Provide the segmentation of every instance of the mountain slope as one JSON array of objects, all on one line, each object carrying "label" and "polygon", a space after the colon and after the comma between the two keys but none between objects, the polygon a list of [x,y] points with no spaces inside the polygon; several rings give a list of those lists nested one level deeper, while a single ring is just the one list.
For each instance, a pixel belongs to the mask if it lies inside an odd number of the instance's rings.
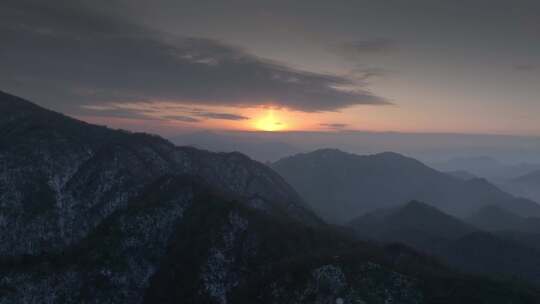
[{"label": "mountain slope", "polygon": [[487,156],[481,156],[477,157],[464,157],[454,158],[447,161],[432,164],[432,167],[442,171],[448,171],[465,170],[479,177],[486,178],[490,180],[498,180],[515,178],[536,170],[540,170],[540,165],[535,163],[506,164]]},{"label": "mountain slope", "polygon": [[456,178],[458,178],[464,180],[469,180],[473,179],[478,178],[478,177],[464,170],[455,170],[457,171],[453,171],[443,172],[445,173]]},{"label": "mountain slope", "polygon": [[470,224],[487,231],[510,231],[532,233],[540,233],[540,218],[530,217],[523,217],[497,206],[485,206],[466,219]]},{"label": "mountain slope", "polygon": [[371,213],[360,217],[350,222],[349,226],[361,237],[386,242],[397,242],[410,245],[421,251],[437,256],[447,263],[464,271],[476,273],[523,279],[536,283],[540,283],[540,252],[528,244],[519,242],[516,236],[512,237],[487,233],[425,204],[417,202],[411,202],[405,205],[388,210]]},{"label": "mountain slope", "polygon": [[540,170],[536,170],[521,176],[519,176],[516,178],[500,182],[501,187],[506,191],[510,193],[531,199],[536,201],[540,201]]},{"label": "mountain slope", "polygon": [[343,303],[473,303],[538,303],[540,292],[530,287],[463,275],[449,270],[433,260],[401,246],[380,247],[372,244],[355,241],[328,227],[310,227],[286,217],[278,218],[229,198],[193,176],[165,176],[143,190],[141,195],[130,201],[129,208],[116,211],[80,242],[67,248],[64,252],[0,260],[0,303],[82,303],[310,303],[331,304],[341,299]]},{"label": "mountain slope", "polygon": [[401,242],[422,248],[429,245],[434,241],[452,239],[460,237],[477,230],[477,229],[424,203],[412,201],[405,205],[375,212],[369,213],[352,221],[347,225],[354,229],[356,233],[368,238],[390,242]]},{"label": "mountain slope", "polygon": [[126,207],[129,200],[138,194],[141,189],[165,174],[189,174],[199,177],[223,191],[246,199],[247,204],[273,214],[286,214],[310,224],[317,224],[321,221],[309,211],[294,190],[270,169],[238,153],[217,154],[186,147],[177,147],[157,136],[110,130],[104,127],[93,126],[41,108],[19,98],[2,93],[0,97],[0,108],[2,112],[0,119],[0,199],[2,231],[10,231],[1,235],[0,255],[32,254],[44,251],[58,250],[84,237],[105,218],[118,209]]},{"label": "mountain slope", "polygon": [[459,216],[467,216],[479,208],[487,204],[506,206],[518,213],[540,215],[540,205],[528,200],[516,199],[483,179],[464,180],[453,177],[430,168],[418,161],[395,153],[385,153],[361,156],[330,149],[323,149],[286,158],[272,164],[273,168],[291,184],[319,215],[331,222],[344,223],[368,211],[395,206],[411,200],[424,201],[448,213]]},{"label": "mountain slope", "polygon": [[522,176],[515,178],[514,181],[522,183],[527,183],[536,184],[540,183],[540,170],[536,170],[536,171],[531,172]]}]

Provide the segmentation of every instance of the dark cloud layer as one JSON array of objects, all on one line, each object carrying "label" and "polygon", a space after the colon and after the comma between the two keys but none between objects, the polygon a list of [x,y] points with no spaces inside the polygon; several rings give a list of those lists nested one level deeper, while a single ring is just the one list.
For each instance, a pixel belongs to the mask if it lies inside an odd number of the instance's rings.
[{"label": "dark cloud layer", "polygon": [[[105,106],[85,105],[81,107],[82,115],[102,117],[111,117],[144,120],[172,120],[184,122],[194,123],[209,119],[214,120],[227,120],[236,121],[249,119],[249,117],[232,113],[218,112],[183,106],[167,106],[157,105],[152,108],[150,103],[142,103],[144,104],[124,105],[122,108],[122,104],[113,104]],[[175,114],[166,114],[174,111]]]},{"label": "dark cloud layer", "polygon": [[[270,105],[308,112],[331,111],[354,105],[365,104],[386,104],[386,100],[363,89],[343,89],[355,87],[356,83],[348,77],[302,71],[252,55],[239,48],[217,40],[188,37],[169,37],[141,26],[124,21],[121,17],[107,14],[97,10],[108,3],[100,1],[92,2],[54,1],[56,2],[6,0],[0,13],[0,35],[2,39],[0,62],[3,74],[0,78],[0,84],[18,92],[24,92],[23,96],[37,97],[55,108],[77,111],[79,105],[148,101],[159,100],[187,104],[241,106]],[[233,115],[218,115],[211,113],[199,113],[200,117],[237,120],[246,118]]]},{"label": "dark cloud layer", "polygon": [[180,115],[169,115],[171,116],[167,116],[163,117],[164,119],[191,123],[200,122],[200,120],[199,119],[188,116]]},{"label": "dark cloud layer", "polygon": [[245,116],[235,114],[227,113],[218,113],[214,112],[202,111],[203,112],[198,112],[193,114],[200,117],[210,118],[211,119],[232,120],[246,120],[250,118]]}]

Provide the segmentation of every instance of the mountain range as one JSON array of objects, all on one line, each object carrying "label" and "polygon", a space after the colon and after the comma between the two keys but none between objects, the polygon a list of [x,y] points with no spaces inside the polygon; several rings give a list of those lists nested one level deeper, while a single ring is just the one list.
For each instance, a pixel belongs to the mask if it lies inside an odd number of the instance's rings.
[{"label": "mountain range", "polygon": [[288,183],[292,185],[316,212],[329,222],[342,224],[370,211],[397,206],[412,200],[423,201],[448,213],[460,217],[466,217],[486,205],[495,205],[507,208],[520,215],[533,216],[540,216],[540,205],[530,200],[515,197],[501,190],[486,180],[478,178],[464,180],[436,170],[414,159],[395,153],[389,152],[370,155],[356,155],[333,149],[323,149],[312,152],[299,154],[279,160],[271,165]]},{"label": "mountain range", "polygon": [[508,231],[520,232],[521,223],[511,223],[507,220],[505,227],[507,233],[502,234],[490,233],[485,224],[492,221],[493,225],[499,224],[496,219],[502,219],[502,215],[496,218],[491,215],[495,212],[487,209],[497,209],[499,213],[508,213],[498,207],[485,207],[466,222],[445,213],[431,206],[420,202],[413,201],[404,205],[384,210],[379,210],[362,216],[352,221],[348,225],[362,238],[385,242],[397,242],[406,244],[426,253],[435,255],[446,263],[463,271],[487,275],[510,277],[516,279],[523,279],[540,284],[540,251],[533,245],[508,233]]},{"label": "mountain range", "polygon": [[515,164],[509,164],[501,162],[491,157],[485,156],[479,156],[477,157],[459,157],[450,159],[446,161],[432,163],[431,166],[436,169],[443,171],[466,171],[476,176],[488,179],[492,181],[497,181],[517,178],[535,171],[540,170],[540,164],[524,162]]},{"label": "mountain range", "polygon": [[510,179],[500,181],[499,184],[501,188],[513,194],[528,198],[536,201],[540,201],[540,170],[536,170],[526,174]]},{"label": "mountain range", "polygon": [[381,245],[359,240],[346,229],[325,224],[285,180],[269,168],[238,153],[214,153],[187,147],[178,147],[157,136],[110,129],[85,123],[39,107],[23,99],[0,92],[0,265],[0,303],[339,303],[539,303],[540,292],[527,284],[476,277],[454,271],[431,258],[402,245]]},{"label": "mountain range", "polygon": [[260,138],[246,134],[220,134],[215,132],[203,131],[175,136],[170,139],[175,144],[183,146],[192,146],[201,149],[217,152],[240,152],[255,160],[262,162],[275,161],[283,157],[301,152],[301,149],[287,143],[270,139]]}]

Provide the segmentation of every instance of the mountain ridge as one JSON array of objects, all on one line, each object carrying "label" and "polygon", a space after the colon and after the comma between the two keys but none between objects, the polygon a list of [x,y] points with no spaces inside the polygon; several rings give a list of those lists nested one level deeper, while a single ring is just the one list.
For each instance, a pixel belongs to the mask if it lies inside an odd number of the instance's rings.
[{"label": "mountain ridge", "polygon": [[432,206],[418,202],[410,202],[404,205],[382,212],[377,212],[372,216],[368,214],[351,221],[348,225],[361,237],[383,242],[396,242],[405,244],[423,252],[434,255],[446,263],[463,271],[474,273],[515,278],[523,278],[536,284],[540,284],[540,252],[532,245],[526,243],[523,235],[511,235],[497,234],[482,230],[483,226],[474,226],[475,222],[466,222],[444,213]]},{"label": "mountain ridge", "polygon": [[[313,224],[322,223],[308,209],[296,192],[278,175],[266,167],[238,153],[224,153],[216,154],[187,147],[178,147],[155,135],[112,130],[105,127],[91,125],[39,107],[10,95],[0,95],[0,105],[8,109],[0,120],[0,125],[10,124],[0,134],[0,164],[4,169],[0,174],[3,191],[0,196],[6,215],[3,224],[5,228],[12,230],[13,239],[6,235],[0,248],[0,255],[11,254],[31,254],[37,250],[57,249],[81,238],[101,220],[118,208],[124,208],[131,197],[158,177],[165,174],[190,174],[197,175],[226,191],[248,198],[248,203],[272,213],[288,213]],[[23,236],[28,240],[24,244],[17,241]],[[31,108],[30,112],[21,112],[21,108]]]},{"label": "mountain ridge", "polygon": [[405,202],[415,200],[424,201],[458,217],[467,216],[483,205],[494,204],[505,206],[511,205],[517,213],[540,215],[540,205],[524,199],[518,199],[498,188],[484,179],[463,180],[435,170],[412,158],[391,152],[369,155],[358,155],[334,149],[322,149],[308,153],[304,153],[284,158],[270,166],[285,178],[323,218],[334,223],[344,223],[361,214],[381,208],[396,206]]}]

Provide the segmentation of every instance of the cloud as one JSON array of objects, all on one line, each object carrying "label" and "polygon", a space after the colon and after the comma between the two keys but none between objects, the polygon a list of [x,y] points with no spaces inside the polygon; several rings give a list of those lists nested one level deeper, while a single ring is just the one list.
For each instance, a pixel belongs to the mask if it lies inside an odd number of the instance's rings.
[{"label": "cloud", "polygon": [[[193,37],[172,37],[126,21],[120,16],[103,13],[99,8],[107,7],[105,1],[85,2],[65,1],[55,2],[7,0],[0,14],[0,35],[2,39],[0,62],[4,75],[0,79],[0,83],[15,92],[23,92],[25,96],[70,112],[79,111],[80,105],[117,103],[165,101],[180,104],[194,104],[206,106],[234,106],[239,107],[272,106],[307,112],[334,111],[351,106],[364,104],[377,105],[389,104],[386,100],[361,87],[350,77],[299,70],[280,63],[258,57],[242,49],[218,40]],[[241,117],[221,115],[221,119],[232,119]]]},{"label": "cloud", "polygon": [[183,122],[193,123],[200,122],[200,119],[194,118],[189,116],[177,115],[170,115],[168,116],[164,116],[163,119],[170,120],[178,121]]},{"label": "cloud", "polygon": [[341,51],[349,55],[353,55],[378,54],[385,54],[399,50],[397,41],[391,39],[383,38],[376,38],[374,39],[360,40],[348,42],[341,45]]},{"label": "cloud", "polygon": [[356,80],[358,83],[362,83],[366,85],[372,80],[387,76],[391,71],[381,68],[375,68],[365,67],[359,64],[352,67],[349,72],[349,77]]},{"label": "cloud", "polygon": [[160,120],[160,118],[149,115],[148,116],[149,112],[134,109],[118,108],[110,106],[105,106],[97,105],[93,106],[92,105],[88,106],[83,106],[79,114],[85,116],[105,117],[114,118],[136,119],[139,120]]},{"label": "cloud", "polygon": [[518,71],[522,71],[527,72],[534,71],[538,69],[538,66],[537,66],[533,64],[516,64],[515,66],[514,64],[514,69]]},{"label": "cloud", "polygon": [[349,124],[339,123],[321,123],[320,126],[332,129],[343,129],[347,127],[348,125]]},{"label": "cloud", "polygon": [[376,38],[374,39],[360,40],[343,43],[333,47],[334,52],[346,60],[351,67],[347,75],[349,79],[353,79],[356,83],[365,86],[369,85],[371,81],[385,76],[391,73],[389,69],[371,66],[373,63],[373,58],[368,55],[386,55],[398,51],[399,47],[399,43],[395,40],[384,38]]},{"label": "cloud", "polygon": [[[81,107],[85,115],[105,117],[128,118],[146,120],[173,120],[185,122],[200,122],[207,119],[218,120],[227,120],[236,121],[249,119],[249,117],[231,113],[219,112],[203,109],[184,106],[180,105],[143,103],[125,103],[127,104],[117,103],[118,104],[94,105],[84,105]],[[167,114],[169,113],[176,113],[174,114]]]},{"label": "cloud", "polygon": [[228,120],[235,120],[233,121],[240,120],[246,120],[250,118],[245,116],[235,114],[227,113],[221,113],[213,112],[203,111],[201,112],[193,112],[193,114],[197,116],[202,117],[213,119]]}]

